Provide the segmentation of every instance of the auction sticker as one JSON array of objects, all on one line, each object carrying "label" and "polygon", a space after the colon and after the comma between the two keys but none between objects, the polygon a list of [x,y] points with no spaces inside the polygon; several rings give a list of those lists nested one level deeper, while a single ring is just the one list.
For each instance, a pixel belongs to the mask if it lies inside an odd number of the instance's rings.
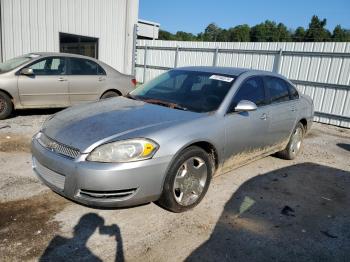
[{"label": "auction sticker", "polygon": [[235,79],[231,77],[229,77],[218,75],[211,75],[209,79],[221,81],[228,82],[230,83],[231,82]]}]

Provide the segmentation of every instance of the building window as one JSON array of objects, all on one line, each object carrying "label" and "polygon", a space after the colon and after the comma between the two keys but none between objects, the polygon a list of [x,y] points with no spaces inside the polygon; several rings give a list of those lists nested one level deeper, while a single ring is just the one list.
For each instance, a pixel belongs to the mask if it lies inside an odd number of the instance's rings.
[{"label": "building window", "polygon": [[64,33],[59,33],[60,45],[60,52],[76,54],[82,55],[98,59],[98,38],[88,37],[83,36]]}]

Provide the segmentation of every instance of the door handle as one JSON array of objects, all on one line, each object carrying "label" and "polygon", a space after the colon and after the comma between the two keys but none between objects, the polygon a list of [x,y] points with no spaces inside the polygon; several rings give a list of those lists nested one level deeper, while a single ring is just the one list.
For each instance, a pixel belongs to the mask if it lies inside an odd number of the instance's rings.
[{"label": "door handle", "polygon": [[99,76],[98,81],[104,81],[106,79],[104,77],[100,77]]},{"label": "door handle", "polygon": [[62,77],[61,76],[58,80],[58,81],[63,82],[63,81],[67,81],[68,80]]},{"label": "door handle", "polygon": [[293,112],[297,111],[296,107],[294,106],[292,107],[291,108],[292,113]]},{"label": "door handle", "polygon": [[265,113],[263,113],[260,117],[261,120],[267,120],[267,114]]}]

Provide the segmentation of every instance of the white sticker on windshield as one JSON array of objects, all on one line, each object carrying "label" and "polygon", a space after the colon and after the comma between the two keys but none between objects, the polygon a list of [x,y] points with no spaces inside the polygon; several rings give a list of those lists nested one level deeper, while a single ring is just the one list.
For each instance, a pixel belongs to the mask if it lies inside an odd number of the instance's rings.
[{"label": "white sticker on windshield", "polygon": [[228,82],[230,83],[231,82],[235,79],[231,77],[222,76],[218,75],[213,75],[209,77],[211,78],[210,79],[221,81]]}]

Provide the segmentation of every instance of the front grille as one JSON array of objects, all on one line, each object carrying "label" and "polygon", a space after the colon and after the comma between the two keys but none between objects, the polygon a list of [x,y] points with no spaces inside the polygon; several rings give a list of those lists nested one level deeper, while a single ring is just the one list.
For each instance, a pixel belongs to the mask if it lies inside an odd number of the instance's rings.
[{"label": "front grille", "polygon": [[38,141],[41,145],[49,150],[58,154],[63,155],[67,157],[75,159],[76,158],[80,155],[80,151],[79,150],[65,145],[58,142],[54,140],[42,133],[38,137]]},{"label": "front grille", "polygon": [[92,198],[107,199],[121,199],[128,198],[135,194],[137,190],[136,188],[132,188],[132,189],[121,190],[109,191],[97,191],[81,189],[80,192],[80,196]]},{"label": "front grille", "polygon": [[64,188],[65,180],[65,176],[64,176],[53,171],[40,164],[39,162],[34,159],[33,160],[33,165],[34,169],[42,179],[61,190],[65,189]]}]

